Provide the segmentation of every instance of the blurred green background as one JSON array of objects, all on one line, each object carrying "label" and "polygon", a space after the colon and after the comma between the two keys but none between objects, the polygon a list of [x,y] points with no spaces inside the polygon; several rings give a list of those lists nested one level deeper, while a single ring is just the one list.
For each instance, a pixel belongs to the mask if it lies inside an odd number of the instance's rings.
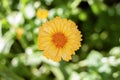
[{"label": "blurred green background", "polygon": [[[120,0],[0,0],[0,80],[120,80]],[[72,60],[68,62],[62,61],[58,63],[52,62],[51,60],[47,60],[42,54],[42,53],[43,52],[38,50],[37,40],[38,36],[38,30],[41,24],[45,22],[46,20],[50,20],[56,16],[58,16],[70,19],[74,21],[78,26],[79,30],[82,32],[83,36],[82,46],[77,52],[76,50],[76,55],[72,56]],[[39,8],[48,10],[49,14],[48,13],[48,18],[42,20],[36,17],[36,12]]]}]

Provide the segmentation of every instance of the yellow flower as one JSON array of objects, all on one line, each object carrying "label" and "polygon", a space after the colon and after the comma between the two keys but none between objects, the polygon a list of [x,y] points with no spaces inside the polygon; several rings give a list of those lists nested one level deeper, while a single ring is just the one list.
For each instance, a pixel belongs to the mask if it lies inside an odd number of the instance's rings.
[{"label": "yellow flower", "polygon": [[43,55],[47,57],[48,59],[52,59],[52,60],[57,62],[61,60],[62,59],[66,61],[69,61],[71,59],[71,55],[75,54],[75,51],[78,50],[81,45],[81,42],[79,41],[82,41],[81,37],[82,37],[81,33],[77,28],[77,26],[73,21],[65,19],[65,18],[56,17],[56,18],[45,23],[39,28],[38,41],[38,46],[40,50],[43,50]]},{"label": "yellow flower", "polygon": [[17,34],[16,38],[19,40],[20,40],[24,32],[24,29],[22,28],[16,28],[15,30]]},{"label": "yellow flower", "polygon": [[48,10],[40,9],[38,9],[36,15],[38,18],[43,19],[47,18],[48,16]]}]

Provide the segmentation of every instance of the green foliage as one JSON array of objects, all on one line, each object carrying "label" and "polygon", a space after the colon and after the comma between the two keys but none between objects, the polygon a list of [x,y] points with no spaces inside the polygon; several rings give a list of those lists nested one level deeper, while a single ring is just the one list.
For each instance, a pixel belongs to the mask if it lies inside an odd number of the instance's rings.
[{"label": "green foliage", "polygon": [[[0,80],[120,80],[120,8],[120,1],[118,0],[63,0],[65,1],[59,0],[1,0],[0,3]],[[42,23],[55,17],[56,16],[64,17],[70,19],[74,20],[75,21],[83,35],[82,47],[77,51],[70,62],[60,61],[62,62],[56,63],[47,59],[42,55],[42,51],[38,50],[38,43],[37,39],[38,35],[38,30]],[[36,16],[36,12],[38,8],[41,8],[46,9],[49,11],[49,15],[47,19],[42,20],[37,18]]]}]

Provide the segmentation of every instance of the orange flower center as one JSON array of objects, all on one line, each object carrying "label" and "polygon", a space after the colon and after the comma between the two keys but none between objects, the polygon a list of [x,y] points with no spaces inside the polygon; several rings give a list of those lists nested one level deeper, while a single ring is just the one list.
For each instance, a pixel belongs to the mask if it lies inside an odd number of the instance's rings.
[{"label": "orange flower center", "polygon": [[57,48],[61,48],[64,47],[65,43],[66,45],[67,40],[66,36],[62,33],[60,32],[55,33],[52,37],[52,40],[55,45]]}]

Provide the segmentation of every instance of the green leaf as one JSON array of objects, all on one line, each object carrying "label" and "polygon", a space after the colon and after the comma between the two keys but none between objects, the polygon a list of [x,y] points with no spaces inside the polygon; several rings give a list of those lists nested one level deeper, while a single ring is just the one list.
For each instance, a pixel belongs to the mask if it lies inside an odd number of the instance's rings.
[{"label": "green leaf", "polygon": [[5,66],[1,64],[0,65],[0,75],[6,79],[7,80],[24,80],[24,79],[20,77],[10,70]]}]

